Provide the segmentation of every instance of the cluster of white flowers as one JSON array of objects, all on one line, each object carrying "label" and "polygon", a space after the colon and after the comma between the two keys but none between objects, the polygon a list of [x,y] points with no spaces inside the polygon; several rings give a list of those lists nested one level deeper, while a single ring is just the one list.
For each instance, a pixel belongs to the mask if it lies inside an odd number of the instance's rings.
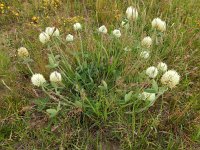
[{"label": "cluster of white flowers", "polygon": [[161,83],[167,86],[172,89],[173,88],[178,84],[179,84],[180,80],[180,75],[174,70],[167,70],[169,71],[165,72],[161,78]]},{"label": "cluster of white flowers", "polygon": [[62,81],[62,77],[60,73],[56,71],[55,71],[51,73],[50,76],[50,81],[52,82],[56,82],[54,83],[58,82],[61,82]]},{"label": "cluster of white flowers", "polygon": [[121,33],[120,30],[116,29],[112,32],[113,34],[116,38],[117,38],[121,37]]},{"label": "cluster of white flowers", "polygon": [[20,47],[17,51],[18,52],[18,56],[22,58],[25,58],[29,56],[29,54],[28,50],[24,47]]},{"label": "cluster of white flowers", "polygon": [[53,27],[46,27],[45,32],[46,33],[50,36],[54,36],[58,37],[60,34],[59,30],[57,28]]},{"label": "cluster of white flowers", "polygon": [[72,42],[74,40],[74,36],[70,34],[69,33],[66,37],[66,41],[68,42]]},{"label": "cluster of white flowers", "polygon": [[148,59],[150,55],[149,52],[150,51],[143,51],[140,53],[140,57],[146,59]]},{"label": "cluster of white flowers", "polygon": [[82,29],[82,25],[79,23],[75,23],[73,26],[75,31],[78,31]]},{"label": "cluster of white flowers", "polygon": [[103,25],[97,30],[101,33],[106,34],[108,31],[105,25]]},{"label": "cluster of white flowers", "polygon": [[[166,63],[160,62],[159,62],[157,66],[158,67],[152,66],[147,68],[145,73],[149,78],[154,79],[161,73],[165,73],[161,76],[160,82],[164,85],[170,88],[174,88],[177,84],[179,84],[180,79],[180,75],[174,70],[168,70],[168,67]],[[127,8],[126,13],[126,17],[127,17],[126,21],[122,21],[121,26],[123,28],[128,29],[130,26],[130,21],[136,21],[138,18],[138,13],[137,9],[132,6],[131,6]],[[42,43],[47,43],[45,42],[49,41],[52,36],[58,37],[60,34],[58,29],[54,27],[47,27],[44,32],[40,33],[39,38]],[[140,52],[140,57],[146,59],[148,59],[150,55],[150,51],[149,50],[152,46],[153,42],[152,38],[149,36],[147,36],[142,39],[141,44],[141,45],[144,50]],[[166,22],[160,19],[160,18],[156,18],[150,23],[152,24],[152,28],[162,32],[166,31]],[[42,86],[47,82],[42,74],[34,74],[31,79],[32,84],[38,87]],[[50,74],[49,79],[51,83],[58,83],[62,82],[62,76],[60,72],[55,71]],[[154,93],[142,92],[139,96],[140,99],[145,100],[152,102],[154,102],[156,98],[156,93]],[[27,49],[23,47],[21,47],[18,51],[18,55],[22,57],[26,56],[27,57],[29,55]],[[120,29],[115,29],[110,33],[116,38],[120,38],[122,35]],[[98,28],[98,32],[101,34],[107,34],[108,30],[105,25],[103,25]],[[73,27],[75,31],[79,31],[82,30],[82,25],[79,23],[74,23]],[[66,37],[66,42],[70,42],[74,41],[74,36],[70,34],[69,33]],[[127,51],[131,51],[130,47],[125,47],[124,50]]]},{"label": "cluster of white flowers", "polygon": [[[165,72],[164,73],[161,78],[160,80],[162,84],[167,86],[168,87],[172,89],[173,88],[178,84],[179,84],[180,80],[180,75],[174,70],[168,70],[167,72],[167,68],[168,68],[166,63],[160,62],[159,62],[157,66],[157,68],[153,66],[150,67],[146,69],[146,75],[148,75],[150,79],[151,78],[155,78],[158,74],[160,70],[161,73]],[[154,101],[156,98],[156,93],[141,92],[143,93],[139,94],[139,98],[143,100],[148,100],[146,101],[154,102]]]},{"label": "cluster of white flowers", "polygon": [[144,38],[141,43],[143,47],[150,48],[152,44],[152,40],[150,36],[148,36]]},{"label": "cluster of white flowers", "polygon": [[146,69],[146,75],[147,75],[151,78],[155,78],[158,74],[158,69],[156,67],[152,66]]},{"label": "cluster of white flowers", "polygon": [[166,22],[161,20],[160,18],[155,18],[154,20],[153,18],[152,24],[152,28],[158,29],[157,30],[162,32],[166,31]]},{"label": "cluster of white flowers", "polygon": [[60,34],[59,30],[55,27],[46,27],[45,32],[40,33],[39,38],[40,42],[44,43],[43,44],[49,41],[51,36],[53,36],[58,37]]},{"label": "cluster of white flowers", "polygon": [[[37,74],[33,74],[31,78],[31,81],[33,85],[39,87],[43,86],[46,82],[46,80],[42,74],[36,73]],[[53,83],[58,83],[62,81],[62,77],[60,73],[56,71],[55,71],[51,73],[49,78],[51,79],[49,80]]]},{"label": "cluster of white flowers", "polygon": [[148,77],[150,78],[154,78],[158,75],[158,71],[161,71],[159,72],[164,73],[161,78],[161,83],[165,85],[170,88],[174,88],[178,83],[179,85],[180,79],[180,75],[174,70],[169,70],[167,71],[168,68],[166,63],[160,62],[159,62],[157,66],[157,68],[153,66],[150,67],[146,69],[146,75],[150,76]]},{"label": "cluster of white flowers", "polygon": [[46,84],[46,80],[42,74],[41,74],[35,73],[37,74],[33,74],[31,78],[31,80],[32,84],[38,87],[42,86],[42,84],[43,86],[45,82]]},{"label": "cluster of white flowers", "polygon": [[128,7],[126,11],[126,15],[129,20],[133,20],[134,22],[138,17],[138,13],[137,9],[132,6],[131,6],[129,7]]}]

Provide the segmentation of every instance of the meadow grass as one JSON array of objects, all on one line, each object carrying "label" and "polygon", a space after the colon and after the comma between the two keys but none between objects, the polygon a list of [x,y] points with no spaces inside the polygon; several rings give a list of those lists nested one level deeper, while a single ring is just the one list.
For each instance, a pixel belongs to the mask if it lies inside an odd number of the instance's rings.
[{"label": "meadow grass", "polygon": [[[99,0],[95,2],[91,0],[83,1],[70,1],[52,0],[50,4],[40,1],[29,1],[3,0],[0,15],[1,34],[0,41],[0,119],[0,149],[167,149],[171,150],[180,149],[200,149],[200,100],[199,62],[200,54],[199,49],[200,27],[199,12],[200,4],[198,0],[166,1],[162,0],[130,1],[113,0],[109,1]],[[144,78],[142,73],[137,70],[143,70],[152,65],[156,65],[160,61],[166,62],[169,68],[177,70],[181,76],[181,83],[174,89],[170,90],[159,98],[153,106],[141,113],[132,110],[132,102],[124,104],[121,100],[116,105],[116,99],[124,100],[124,95],[132,91],[137,92],[135,84]],[[46,67],[49,63],[48,53],[62,54],[61,69],[65,77],[64,82],[67,96],[76,101],[81,100],[85,103],[77,103],[72,107],[65,107],[52,119],[45,110],[49,108],[56,108],[58,104],[51,99],[59,99],[54,95],[50,97],[40,89],[32,86],[30,80],[32,75],[27,67],[17,56],[17,49],[22,46],[27,48],[33,61],[30,65],[33,71],[42,73],[47,79],[53,68]],[[153,35],[151,28],[151,21],[158,16],[167,22],[167,30],[164,35],[164,44],[154,45],[151,49],[151,59],[147,61],[138,57],[138,44],[146,35]],[[99,36],[96,30],[104,23],[110,32],[119,27],[125,15],[126,8],[132,5],[137,8],[139,13],[138,22],[134,24],[130,34],[123,29],[121,42],[105,36]],[[50,46],[42,45],[38,38],[40,32],[44,31],[47,26],[54,26],[60,29],[62,41],[52,40]],[[77,55],[81,55],[81,47],[88,52],[84,56],[85,61],[81,60],[81,64],[75,71]],[[79,35],[73,31],[73,25],[79,21],[83,26],[83,30],[80,34],[82,42],[80,44]],[[71,44],[66,44],[64,40],[67,33],[74,33],[76,40]],[[112,60],[103,53],[96,53],[102,50],[101,40],[103,41],[109,56],[113,56],[116,60]],[[105,61],[112,61],[112,67],[101,65],[101,59],[97,59],[103,55]],[[132,52],[123,52],[124,47],[130,47]],[[105,84],[101,81],[106,80],[108,90],[105,90]],[[80,85],[74,85],[72,81],[79,81]],[[93,102],[98,98],[98,103]],[[78,54],[73,53],[78,50]]]}]

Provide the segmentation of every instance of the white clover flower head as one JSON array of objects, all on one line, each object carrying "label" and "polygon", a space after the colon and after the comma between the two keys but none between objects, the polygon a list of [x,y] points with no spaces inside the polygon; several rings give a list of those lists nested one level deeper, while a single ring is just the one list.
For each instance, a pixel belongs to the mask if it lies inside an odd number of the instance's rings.
[{"label": "white clover flower head", "polygon": [[122,21],[121,23],[121,27],[126,28],[124,29],[128,29],[130,25],[129,24],[128,22]]},{"label": "white clover flower head", "polygon": [[158,69],[156,67],[152,66],[146,69],[146,75],[147,75],[151,78],[155,78],[158,74]]},{"label": "white clover flower head", "polygon": [[50,36],[45,32],[41,32],[43,33],[40,33],[39,38],[40,42],[44,43],[43,44],[49,41],[50,40]]},{"label": "white clover flower head", "polygon": [[108,31],[105,25],[103,25],[97,30],[101,33],[106,34]]},{"label": "white clover flower head", "polygon": [[52,82],[56,82],[54,83],[58,82],[61,82],[62,81],[62,77],[60,73],[56,71],[55,71],[51,73],[50,76],[50,81]]},{"label": "white clover flower head", "polygon": [[73,26],[75,31],[81,30],[82,28],[81,24],[79,23],[75,23]]},{"label": "white clover flower head", "polygon": [[160,18],[155,18],[154,20],[153,18],[152,24],[152,28],[154,28],[162,32],[166,31],[166,22],[161,20]]},{"label": "white clover flower head", "polygon": [[54,36],[58,37],[60,34],[59,30],[57,28],[53,27],[46,27],[45,32],[50,36]]},{"label": "white clover flower head", "polygon": [[28,57],[29,55],[29,54],[28,50],[24,47],[20,47],[17,51],[18,52],[18,56],[22,58]]},{"label": "white clover flower head", "polygon": [[168,87],[172,89],[173,88],[178,84],[179,84],[180,80],[180,75],[174,70],[167,70],[169,71],[165,72],[161,78],[161,83],[168,86]]},{"label": "white clover flower head", "polygon": [[144,38],[141,43],[143,47],[150,48],[152,44],[152,40],[150,36],[148,36]]},{"label": "white clover flower head", "polygon": [[139,97],[141,99],[145,101],[146,101],[146,100],[151,102],[155,101],[156,97],[156,95],[157,94],[153,93],[144,92],[140,94]]},{"label": "white clover flower head", "polygon": [[168,67],[167,68],[167,64],[162,62],[159,62],[157,67],[159,71],[164,72],[166,72]]},{"label": "white clover flower head", "polygon": [[128,7],[126,11],[126,15],[129,20],[133,20],[134,22],[138,17],[138,13],[137,9],[132,6],[131,6],[129,7]]},{"label": "white clover flower head", "polygon": [[42,86],[46,81],[43,75],[41,74],[36,74],[38,73],[34,74],[33,74],[31,78],[31,80],[32,84],[38,87]]},{"label": "white clover flower head", "polygon": [[66,36],[66,41],[68,42],[72,42],[74,39],[73,35],[69,34]]},{"label": "white clover flower head", "polygon": [[140,57],[146,59],[148,59],[150,55],[149,52],[150,51],[143,51],[140,53]]},{"label": "white clover flower head", "polygon": [[113,35],[118,38],[121,37],[121,33],[120,30],[116,29],[113,31]]}]

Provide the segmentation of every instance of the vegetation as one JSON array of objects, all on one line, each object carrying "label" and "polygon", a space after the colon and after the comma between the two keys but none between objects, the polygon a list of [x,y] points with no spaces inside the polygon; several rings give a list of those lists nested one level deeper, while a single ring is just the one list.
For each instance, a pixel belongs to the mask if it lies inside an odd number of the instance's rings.
[{"label": "vegetation", "polygon": [[[0,48],[0,149],[125,149],[167,149],[171,150],[180,149],[200,149],[200,101],[199,61],[200,55],[199,51],[200,21],[198,17],[200,5],[197,0],[175,0],[171,1],[157,0],[136,1],[106,0],[69,1],[59,0],[43,0],[39,1],[33,0],[26,1],[6,0],[0,0],[0,23],[1,29]],[[175,87],[166,83],[161,79],[166,69],[159,69],[159,61],[167,64],[168,70],[176,70],[179,75],[173,77],[173,81],[178,80],[180,74],[180,83]],[[159,17],[166,22],[166,32],[163,26],[156,25],[152,28],[152,20]],[[129,14],[131,18],[125,12],[130,5],[138,10],[138,15]],[[150,66],[157,66],[157,74],[155,70]],[[150,39],[142,40],[148,36],[152,37]],[[149,56],[143,55],[146,51]],[[148,96],[143,92],[148,92]]]}]

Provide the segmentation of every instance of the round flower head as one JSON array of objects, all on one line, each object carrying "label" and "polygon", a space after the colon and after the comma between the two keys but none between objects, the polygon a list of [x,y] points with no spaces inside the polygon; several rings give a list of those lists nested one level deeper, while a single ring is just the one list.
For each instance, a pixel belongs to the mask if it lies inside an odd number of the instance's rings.
[{"label": "round flower head", "polygon": [[148,68],[147,67],[146,74],[147,75],[151,78],[155,78],[156,77],[158,73],[158,69],[156,67],[152,66]]},{"label": "round flower head", "polygon": [[50,39],[49,35],[47,33],[43,32],[41,34],[40,32],[39,38],[40,42],[44,43],[43,44],[49,41]]},{"label": "round flower head", "polygon": [[46,81],[42,74],[34,74],[33,76],[32,74],[31,80],[32,84],[38,87],[42,86]]},{"label": "round flower head", "polygon": [[60,73],[56,71],[55,71],[51,73],[50,76],[50,81],[53,82],[61,82],[62,81],[62,77]]},{"label": "round flower head", "polygon": [[153,18],[152,24],[152,28],[154,28],[162,32],[166,31],[166,22],[161,20],[160,18],[155,18],[154,20]]},{"label": "round flower head", "polygon": [[132,6],[128,7],[126,11],[126,15],[129,20],[133,20],[133,21],[137,19],[138,17],[138,13],[137,9]]},{"label": "round flower head", "polygon": [[79,23],[75,23],[73,26],[75,31],[81,30],[82,28],[81,24]]},{"label": "round flower head", "polygon": [[178,84],[179,84],[180,79],[180,75],[174,70],[170,70],[166,72],[165,72],[161,78],[161,83],[168,86],[169,88],[173,88]]},{"label": "round flower head", "polygon": [[140,57],[144,58],[145,59],[149,58],[150,55],[148,51],[143,51],[140,53]]},{"label": "round flower head", "polygon": [[152,40],[151,37],[148,36],[146,37],[142,40],[142,43],[141,43],[143,47],[150,48],[152,44]]},{"label": "round flower head", "polygon": [[75,39],[74,38],[73,35],[69,34],[66,36],[66,41],[71,42]]},{"label": "round flower head", "polygon": [[129,24],[128,22],[122,21],[121,24],[122,27],[126,29],[128,29],[130,25]]},{"label": "round flower head", "polygon": [[25,47],[22,47],[17,50],[18,54],[18,56],[24,58],[29,56],[29,52],[28,51]]},{"label": "round flower head", "polygon": [[144,92],[140,94],[139,97],[140,99],[149,101],[153,102],[156,98],[156,97],[155,93],[152,93]]},{"label": "round flower head", "polygon": [[121,33],[120,30],[116,29],[113,31],[113,35],[118,38],[121,37]]},{"label": "round flower head", "polygon": [[101,33],[106,34],[107,33],[107,29],[105,25],[103,25],[97,30]]},{"label": "round flower head", "polygon": [[60,35],[59,30],[57,28],[53,27],[47,27],[45,30],[46,33],[50,36],[56,36],[56,37]]},{"label": "round flower head", "polygon": [[159,71],[166,72],[168,67],[167,68],[167,64],[162,62],[160,62],[157,67]]}]

